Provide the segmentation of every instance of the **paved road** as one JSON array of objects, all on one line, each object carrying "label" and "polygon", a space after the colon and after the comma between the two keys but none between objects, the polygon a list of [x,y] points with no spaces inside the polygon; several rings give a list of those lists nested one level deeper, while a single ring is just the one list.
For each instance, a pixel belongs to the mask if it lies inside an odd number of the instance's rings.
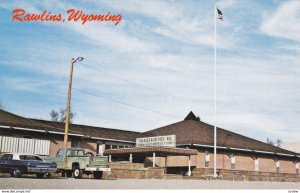
[{"label": "paved road", "polygon": [[300,189],[300,183],[276,182],[257,182],[235,181],[220,181],[192,180],[181,180],[167,179],[163,180],[155,179],[148,179],[144,180],[130,179],[106,180],[85,179],[61,178],[38,179],[33,177],[26,177],[18,178],[6,177],[0,176],[0,189],[287,189],[289,190]]}]

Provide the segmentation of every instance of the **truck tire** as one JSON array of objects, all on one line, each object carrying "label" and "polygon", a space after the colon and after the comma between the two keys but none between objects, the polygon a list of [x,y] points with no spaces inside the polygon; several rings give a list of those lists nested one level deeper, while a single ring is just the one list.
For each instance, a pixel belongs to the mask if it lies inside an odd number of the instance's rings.
[{"label": "truck tire", "polygon": [[102,179],[103,172],[101,171],[95,171],[94,173],[93,171],[94,179]]},{"label": "truck tire", "polygon": [[13,169],[11,172],[11,176],[17,178],[21,177],[22,174],[20,170],[18,169]]},{"label": "truck tire", "polygon": [[78,179],[82,178],[82,173],[83,173],[81,169],[79,169],[81,168],[77,166],[75,167],[74,167],[73,171],[73,175],[75,179]]},{"label": "truck tire", "polygon": [[37,178],[44,178],[45,174],[43,173],[38,173],[36,174]]}]

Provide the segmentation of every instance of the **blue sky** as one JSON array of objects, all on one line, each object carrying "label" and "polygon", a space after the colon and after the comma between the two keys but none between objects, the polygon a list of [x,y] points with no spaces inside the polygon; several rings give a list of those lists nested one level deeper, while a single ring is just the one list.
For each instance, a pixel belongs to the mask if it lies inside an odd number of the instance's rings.
[{"label": "blue sky", "polygon": [[[66,106],[70,58],[82,55],[86,60],[75,65],[73,78],[72,109],[75,113],[74,123],[138,131],[144,131],[182,120],[191,110],[205,122],[214,124],[214,1],[204,0],[150,0],[122,1],[112,0],[100,1],[90,0],[74,1],[55,0],[51,1],[4,0],[0,1],[0,83],[0,101],[8,111],[30,118],[49,119],[49,112],[53,109],[59,109]],[[275,140],[279,138],[285,142],[299,140],[300,126],[300,48],[299,44],[300,40],[300,2],[295,0],[290,1],[276,0],[226,0],[217,2],[217,6],[224,14],[224,21],[217,24],[217,122],[220,127],[264,141],[268,138]],[[72,8],[82,10],[87,13],[108,13],[122,14],[123,20],[116,26],[110,23],[87,22],[84,26],[77,22],[54,23],[36,22],[27,23],[11,22],[11,10],[21,8],[30,13],[40,13],[44,10],[62,14],[66,17],[66,10]]]}]

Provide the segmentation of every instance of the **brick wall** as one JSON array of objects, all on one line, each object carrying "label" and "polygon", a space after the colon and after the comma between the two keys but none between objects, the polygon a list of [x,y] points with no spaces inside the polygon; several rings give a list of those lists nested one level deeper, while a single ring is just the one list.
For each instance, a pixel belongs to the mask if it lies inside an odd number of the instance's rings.
[{"label": "brick wall", "polygon": [[296,171],[295,162],[292,161],[282,160],[280,162],[280,173],[289,173],[296,174]]},{"label": "brick wall", "polygon": [[199,168],[204,168],[205,166],[205,157],[204,159],[205,153],[200,151],[199,151],[197,155],[196,156],[196,167]]},{"label": "brick wall", "polygon": [[267,158],[259,158],[259,171],[264,172],[276,172],[275,161],[273,159]]},{"label": "brick wall", "polygon": [[[235,156],[236,161],[235,168],[236,170],[240,170],[255,171],[255,162],[253,158],[248,156],[238,155]],[[227,169],[229,168],[225,168],[223,169]]]},{"label": "brick wall", "polygon": [[95,154],[97,153],[97,143],[94,141],[95,142],[91,141],[83,140],[81,141],[80,142],[80,147],[83,148],[84,148]]},{"label": "brick wall", "polygon": [[[300,182],[300,175],[284,173],[263,172],[259,172],[240,170],[230,170],[218,169],[219,177],[217,177],[226,180],[238,180],[242,181],[246,180],[251,181],[272,181],[291,182]],[[192,176],[193,178],[208,179],[212,177],[213,173],[213,169],[211,168],[195,168],[192,172]]]}]

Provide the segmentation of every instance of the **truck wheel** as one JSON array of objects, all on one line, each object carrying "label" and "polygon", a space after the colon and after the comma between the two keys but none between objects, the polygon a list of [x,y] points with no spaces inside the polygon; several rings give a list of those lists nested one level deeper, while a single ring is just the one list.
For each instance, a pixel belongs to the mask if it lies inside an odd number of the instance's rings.
[{"label": "truck wheel", "polygon": [[82,170],[77,166],[78,167],[74,167],[73,172],[73,174],[74,178],[79,179],[82,177]]},{"label": "truck wheel", "polygon": [[13,171],[12,169],[11,176],[17,178],[21,177],[22,174],[20,170],[18,169],[14,169]]},{"label": "truck wheel", "polygon": [[103,172],[101,171],[96,171],[92,174],[94,174],[94,179],[101,179],[103,174]]},{"label": "truck wheel", "polygon": [[37,178],[44,178],[44,173],[38,173],[36,174]]}]

